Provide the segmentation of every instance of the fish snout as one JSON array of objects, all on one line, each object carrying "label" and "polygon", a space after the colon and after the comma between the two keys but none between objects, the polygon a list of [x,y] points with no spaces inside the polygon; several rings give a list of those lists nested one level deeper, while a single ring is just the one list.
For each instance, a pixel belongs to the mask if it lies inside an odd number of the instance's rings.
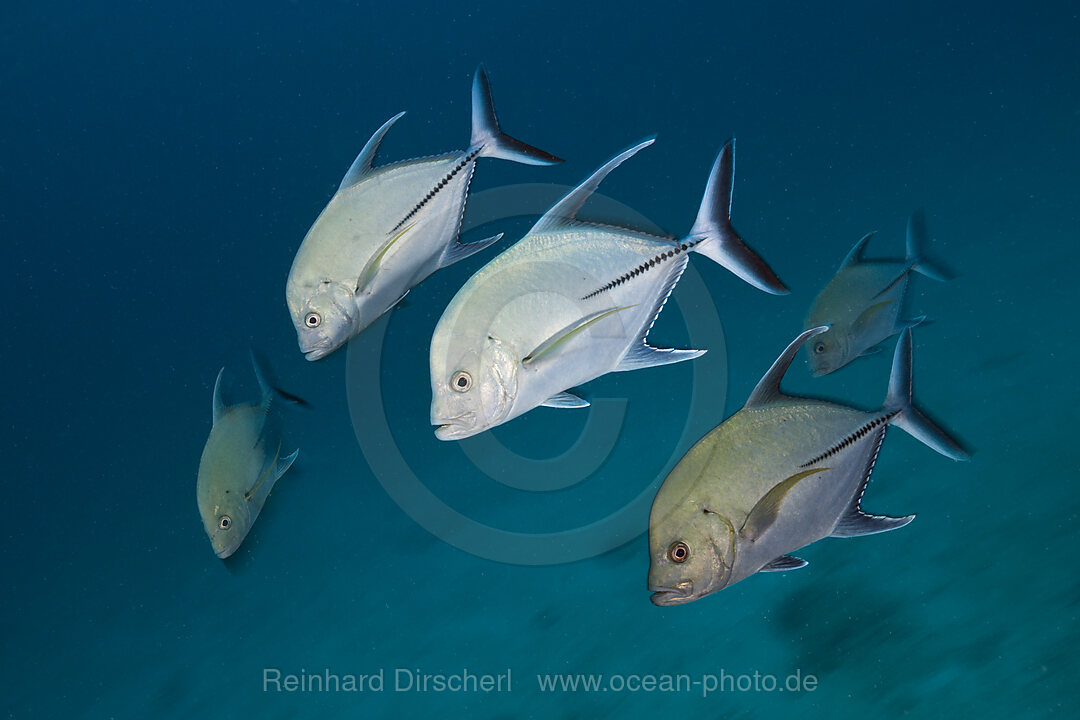
[{"label": "fish snout", "polygon": [[301,349],[307,361],[316,361],[328,355],[333,350],[328,346],[322,346],[307,350]]},{"label": "fish snout", "polygon": [[435,433],[437,438],[444,441],[464,439],[480,432],[474,427],[475,413],[470,412],[455,417],[442,419],[431,417],[431,424],[436,426]]},{"label": "fish snout", "polygon": [[241,545],[244,538],[243,533],[227,538],[223,542],[221,538],[211,538],[214,551],[216,556],[220,559],[225,560],[234,554]]},{"label": "fish snout", "polygon": [[650,584],[648,589],[653,593],[651,600],[655,606],[668,606],[682,604],[689,602],[694,599],[693,590],[693,580],[686,580],[675,584],[674,586],[666,586]]}]

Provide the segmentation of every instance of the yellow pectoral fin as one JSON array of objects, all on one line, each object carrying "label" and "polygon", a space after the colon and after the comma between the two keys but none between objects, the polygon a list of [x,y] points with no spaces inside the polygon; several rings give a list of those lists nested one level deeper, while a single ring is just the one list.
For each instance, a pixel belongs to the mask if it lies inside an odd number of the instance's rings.
[{"label": "yellow pectoral fin", "polygon": [[386,242],[374,256],[370,259],[361,272],[358,278],[356,286],[356,292],[359,292],[369,285],[376,275],[380,264],[383,258],[392,246],[401,239],[415,227],[418,221],[413,221],[401,229]]},{"label": "yellow pectoral fin", "polygon": [[263,483],[269,475],[272,470],[276,467],[277,461],[280,454],[281,446],[281,442],[280,440],[273,459],[268,465],[256,482],[245,495],[245,500],[250,501],[258,489]]},{"label": "yellow pectoral fin", "polygon": [[755,505],[748,515],[740,531],[740,535],[749,540],[753,541],[760,537],[777,519],[781,503],[786,495],[798,482],[807,477],[832,468],[815,468],[802,471],[787,478],[776,485],[765,494]]},{"label": "yellow pectoral fin", "polygon": [[553,354],[558,348],[593,324],[607,317],[624,310],[636,307],[636,305],[619,307],[598,311],[582,318],[572,323],[545,340],[522,360],[523,365],[530,365],[542,358]]},{"label": "yellow pectoral fin", "polygon": [[881,310],[893,303],[895,300],[889,299],[872,305],[862,312],[852,325],[857,331],[868,327],[873,318],[879,314]]}]

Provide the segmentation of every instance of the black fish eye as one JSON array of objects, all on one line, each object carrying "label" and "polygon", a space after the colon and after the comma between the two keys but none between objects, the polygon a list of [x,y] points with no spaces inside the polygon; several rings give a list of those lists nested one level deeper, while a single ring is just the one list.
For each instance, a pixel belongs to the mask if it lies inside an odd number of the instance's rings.
[{"label": "black fish eye", "polygon": [[826,345],[822,342],[818,342],[814,348],[815,353],[820,354],[824,353],[826,349]]},{"label": "black fish eye", "polygon": [[458,392],[466,392],[472,387],[472,379],[470,374],[464,371],[458,371],[451,377],[451,388]]},{"label": "black fish eye", "polygon": [[687,544],[681,541],[677,541],[670,546],[668,550],[668,557],[672,562],[680,564],[685,562],[689,558],[690,550]]},{"label": "black fish eye", "polygon": [[321,323],[321,316],[316,312],[311,312],[307,314],[305,319],[305,323],[307,327],[312,328],[318,327]]},{"label": "black fish eye", "polygon": [[232,524],[232,521],[230,517],[224,514],[219,520],[219,529],[226,530],[230,528]]}]

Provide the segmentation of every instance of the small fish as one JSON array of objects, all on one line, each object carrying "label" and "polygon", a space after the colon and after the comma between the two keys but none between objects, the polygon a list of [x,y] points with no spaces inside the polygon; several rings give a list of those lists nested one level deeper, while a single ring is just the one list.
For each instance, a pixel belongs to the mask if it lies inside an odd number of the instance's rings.
[{"label": "small fish", "polygon": [[651,509],[649,528],[650,567],[648,581],[654,605],[664,606],[686,603],[725,588],[755,573],[796,569],[808,564],[789,553],[825,537],[854,537],[893,530],[907,525],[915,516],[895,517],[864,514],[860,504],[889,425],[895,425],[943,455],[961,461],[969,454],[912,404],[912,331],[905,328],[897,344],[886,402],[880,410],[868,412],[822,400],[788,396],[781,391],[779,383],[802,344],[826,331],[822,326],[804,331],[780,356],[754,389],[744,408],[709,432],[683,457],[662,484]]},{"label": "small fish", "polygon": [[733,181],[733,140],[725,145],[715,161],[697,218],[688,235],[680,239],[654,235],[643,231],[580,220],[576,214],[609,172],[653,141],[649,139],[615,156],[548,211],[525,237],[484,266],[455,294],[434,331],[430,352],[432,391],[431,421],[442,441],[465,438],[506,422],[538,406],[579,409],[589,403],[567,390],[606,373],[675,363],[700,356],[704,350],[658,349],[647,344],[647,335],[687,265],[690,252],[702,253],[761,290],[780,295],[788,291],[772,271],[742,240],[729,223]]},{"label": "small fish", "polygon": [[867,234],[852,248],[834,277],[824,288],[812,304],[804,328],[830,326],[807,350],[812,373],[816,376],[832,373],[859,357],[876,353],[878,344],[907,327],[912,327],[926,321],[925,317],[902,319],[901,313],[910,274],[913,270],[941,282],[953,278],[952,273],[923,254],[926,236],[925,218],[921,212],[915,212],[909,219],[907,227],[907,255],[904,261],[863,259],[863,252],[873,233]]},{"label": "small fish", "polygon": [[280,419],[273,406],[278,398],[305,405],[301,399],[271,387],[253,353],[252,360],[262,395],[259,403],[226,406],[222,399],[221,384],[224,367],[218,374],[213,393],[213,425],[201,458],[197,483],[197,501],[204,528],[218,557],[225,560],[236,551],[251,529],[275,483],[296,460],[299,450],[285,454],[280,434]]},{"label": "small fish", "polygon": [[551,165],[562,160],[502,133],[493,106],[486,72],[482,65],[476,69],[472,91],[472,137],[468,150],[398,162],[377,168],[372,167],[378,148],[389,129],[404,113],[394,116],[375,132],[347,172],[337,191],[310,229],[296,255],[287,282],[286,297],[301,351],[309,361],[321,359],[346,343],[403,299],[406,293],[432,273],[497,243],[502,234],[469,244],[459,243],[459,232],[475,163],[480,157],[494,157],[532,165]]}]

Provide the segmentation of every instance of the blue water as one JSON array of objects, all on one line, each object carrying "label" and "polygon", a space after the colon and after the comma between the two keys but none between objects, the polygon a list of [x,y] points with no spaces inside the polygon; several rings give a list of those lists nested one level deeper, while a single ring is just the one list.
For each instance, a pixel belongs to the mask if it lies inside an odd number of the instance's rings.
[{"label": "blue water", "polygon": [[[419,6],[298,2],[152,3],[8,3],[0,23],[0,229],[5,277],[3,530],[2,705],[6,717],[633,717],[659,714],[710,717],[1075,717],[1080,583],[1073,552],[1078,536],[1075,333],[1080,117],[1080,21],[1076,4],[769,3],[660,6],[617,2]],[[470,444],[440,444],[428,425],[427,342],[444,305],[493,250],[434,275],[382,324],[382,349],[361,344],[313,365],[301,358],[284,303],[284,284],[295,249],[369,134],[396,111],[409,110],[382,146],[385,161],[465,148],[469,135],[469,78],[479,61],[487,64],[504,129],[568,161],[552,169],[481,160],[473,192],[520,183],[574,184],[618,149],[654,132],[659,141],[612,174],[603,191],[676,234],[690,227],[713,155],[728,136],[738,137],[734,224],[794,290],[790,297],[765,296],[699,256],[652,333],[655,345],[711,348],[692,364],[607,376],[583,388],[622,418],[613,439],[583,471],[573,449],[594,411],[538,410]],[[507,542],[499,533],[475,554],[453,546],[454,523],[430,533],[387,493],[402,481],[380,469],[394,448],[422,484],[465,519],[519,534],[573,530],[614,514],[661,479],[691,442],[736,409],[780,350],[800,330],[808,304],[856,239],[877,228],[871,256],[901,255],[906,215],[925,208],[935,252],[963,274],[947,285],[916,277],[909,304],[936,321],[916,331],[915,389],[924,405],[976,450],[972,463],[953,463],[894,429],[864,501],[868,511],[919,517],[899,533],[811,545],[806,570],[757,576],[694,604],[661,610],[649,602],[645,535],[596,556],[571,536],[544,550],[582,558],[538,567],[487,559]],[[282,384],[314,407],[286,416],[287,437],[302,450],[237,556],[225,564],[213,556],[195,509],[195,480],[217,369],[228,367],[234,402],[257,396],[246,353],[253,344],[270,359]],[[875,408],[884,395],[890,352],[815,381],[798,362],[788,377],[791,388]],[[263,682],[268,668],[287,674],[384,675],[383,690],[281,692]],[[510,673],[510,691],[395,692],[397,676]],[[704,691],[703,677],[814,675],[798,692]],[[540,691],[537,674],[602,674],[608,691]],[[391,444],[359,444],[349,408],[366,418],[378,395]],[[677,693],[626,689],[628,677],[682,675],[698,684]],[[575,485],[556,492],[526,492],[504,482],[562,474]],[[533,218],[518,217],[470,230],[469,241],[503,230],[518,238]],[[369,357],[382,358],[376,377],[362,372]]]}]

